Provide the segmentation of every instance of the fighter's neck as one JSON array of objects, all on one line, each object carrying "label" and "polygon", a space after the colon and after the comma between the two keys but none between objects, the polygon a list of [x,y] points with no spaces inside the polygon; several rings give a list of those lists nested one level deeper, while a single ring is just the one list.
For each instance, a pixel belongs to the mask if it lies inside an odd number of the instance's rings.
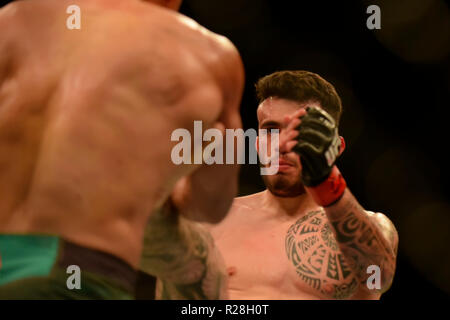
[{"label": "fighter's neck", "polygon": [[263,193],[263,202],[265,207],[270,208],[279,216],[294,217],[299,217],[303,215],[317,207],[317,205],[311,197],[307,192],[295,197],[283,197],[277,196],[272,193],[266,189]]}]

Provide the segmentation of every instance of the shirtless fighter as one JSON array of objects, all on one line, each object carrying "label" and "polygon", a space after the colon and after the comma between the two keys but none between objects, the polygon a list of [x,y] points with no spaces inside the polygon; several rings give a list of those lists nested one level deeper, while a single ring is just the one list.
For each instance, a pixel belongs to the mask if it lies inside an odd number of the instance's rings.
[{"label": "shirtless fighter", "polygon": [[[333,86],[316,74],[304,71],[286,71],[274,73],[259,80],[256,86],[257,93],[260,103],[257,112],[260,129],[280,129],[280,153],[279,170],[277,174],[263,177],[267,190],[235,199],[229,214],[220,224],[211,227],[212,236],[225,261],[229,277],[228,293],[231,299],[377,299],[390,287],[395,271],[398,235],[391,221],[384,214],[365,211],[346,187],[346,183],[335,164],[336,159],[344,150],[344,140],[338,135],[337,126],[342,110],[341,101]],[[380,287],[371,289],[365,284],[374,271],[366,272],[369,265],[380,267]]]},{"label": "shirtless fighter", "polygon": [[[81,9],[81,30],[66,29],[67,7],[75,3],[71,0],[41,0],[37,1],[16,1],[0,10],[0,168],[0,254],[3,260],[0,275],[0,299],[28,298],[43,299],[63,298],[126,299],[132,297],[135,276],[140,260],[145,226],[151,215],[170,197],[172,203],[183,206],[184,219],[217,224],[226,214],[237,190],[237,166],[174,165],[171,160],[171,133],[178,128],[193,129],[194,120],[202,120],[204,130],[213,127],[221,129],[241,127],[239,108],[243,87],[243,66],[237,50],[227,39],[209,32],[190,19],[176,12],[181,0],[80,0],[74,1]],[[81,289],[69,290],[67,268],[72,264],[81,269]]]}]

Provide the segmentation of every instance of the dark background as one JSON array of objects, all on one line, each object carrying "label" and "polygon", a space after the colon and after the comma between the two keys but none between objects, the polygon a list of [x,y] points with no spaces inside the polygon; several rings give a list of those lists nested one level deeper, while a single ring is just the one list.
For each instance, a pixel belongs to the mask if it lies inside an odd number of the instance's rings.
[{"label": "dark background", "polygon": [[[392,288],[382,296],[382,300],[449,298],[450,292],[450,218],[448,142],[449,118],[449,86],[450,18],[448,2],[440,0],[331,1],[313,0],[281,1],[258,0],[185,0],[181,11],[212,31],[226,36],[237,46],[243,59],[246,72],[246,86],[241,108],[244,128],[257,128],[254,83],[261,77],[275,71],[302,69],[317,73],[332,83],[342,98],[344,109],[340,130],[347,143],[347,147],[338,164],[352,192],[366,210],[384,212],[396,225],[400,239],[397,269]],[[257,165],[242,166],[240,185],[240,195],[257,192],[264,189]],[[366,9],[372,3],[381,7],[381,30],[368,30]],[[153,284],[152,279],[143,277],[139,288],[140,298],[148,297],[148,286]]]},{"label": "dark background", "polygon": [[[450,294],[450,232],[449,165],[447,157],[449,121],[449,87],[450,17],[448,3],[436,0],[337,1],[201,0],[185,0],[180,11],[214,32],[227,36],[240,51],[246,69],[246,86],[241,108],[244,129],[257,127],[254,85],[259,78],[275,71],[301,69],[317,73],[332,83],[343,100],[344,111],[340,130],[347,143],[347,148],[338,164],[352,192],[367,210],[383,212],[392,220],[398,229],[400,241],[396,275],[391,289],[382,296],[382,300],[448,298]],[[245,165],[241,170],[240,195],[257,192],[264,189],[257,165]],[[366,25],[367,7],[375,3],[381,8],[381,30],[369,30]]]}]

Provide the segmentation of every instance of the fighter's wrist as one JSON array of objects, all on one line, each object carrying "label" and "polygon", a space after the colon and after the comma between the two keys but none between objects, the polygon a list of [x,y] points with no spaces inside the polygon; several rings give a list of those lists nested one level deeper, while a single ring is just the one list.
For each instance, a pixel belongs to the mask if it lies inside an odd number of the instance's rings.
[{"label": "fighter's wrist", "polygon": [[333,166],[329,175],[324,181],[317,185],[313,186],[305,186],[306,190],[312,197],[316,203],[324,207],[330,206],[339,200],[343,195],[346,188],[346,183],[342,175],[337,167]]}]

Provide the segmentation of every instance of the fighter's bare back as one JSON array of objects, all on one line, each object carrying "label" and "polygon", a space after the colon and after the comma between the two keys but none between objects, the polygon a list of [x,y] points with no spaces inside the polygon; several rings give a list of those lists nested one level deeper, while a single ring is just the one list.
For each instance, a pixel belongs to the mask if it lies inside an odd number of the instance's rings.
[{"label": "fighter's bare back", "polygon": [[150,4],[136,1],[76,1],[82,11],[81,30],[66,29],[66,9],[72,2],[58,0],[18,1],[0,10],[0,155],[0,233],[42,233],[59,235],[78,244],[114,254],[134,266],[138,265],[146,221],[154,208],[165,200],[177,180],[192,171],[194,167],[176,166],[171,162],[170,153],[174,143],[169,142],[171,133],[176,128],[193,128],[193,120],[203,120],[204,129],[218,121],[233,93],[233,70],[242,68],[236,49],[227,40],[208,31],[182,15]]}]

